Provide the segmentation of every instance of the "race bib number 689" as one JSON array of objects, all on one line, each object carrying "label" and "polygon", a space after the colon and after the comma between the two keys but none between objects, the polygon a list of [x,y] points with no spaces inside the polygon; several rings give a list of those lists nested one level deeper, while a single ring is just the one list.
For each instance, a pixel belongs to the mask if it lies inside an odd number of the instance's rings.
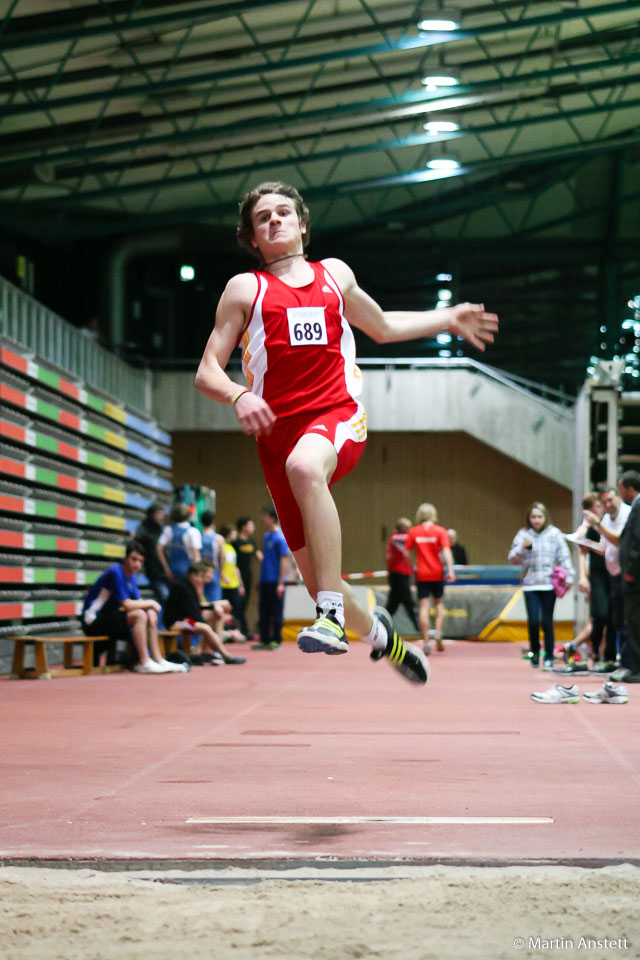
[{"label": "race bib number 689", "polygon": [[328,344],[327,333],[324,307],[296,307],[287,309],[287,313],[289,328],[290,342],[292,346],[306,346]]}]

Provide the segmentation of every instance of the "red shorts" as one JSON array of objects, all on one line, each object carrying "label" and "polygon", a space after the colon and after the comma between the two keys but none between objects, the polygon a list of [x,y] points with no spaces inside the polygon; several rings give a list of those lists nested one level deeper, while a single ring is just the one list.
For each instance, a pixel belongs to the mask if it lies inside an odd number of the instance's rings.
[{"label": "red shorts", "polygon": [[258,439],[258,450],[266,483],[272,498],[284,536],[291,551],[300,550],[305,544],[302,516],[286,476],[286,461],[299,440],[305,434],[316,433],[327,438],[337,451],[338,462],[330,482],[331,486],[354,468],[363,453],[367,437],[365,409],[354,401],[345,405],[319,413],[307,413],[277,421],[271,433]]}]

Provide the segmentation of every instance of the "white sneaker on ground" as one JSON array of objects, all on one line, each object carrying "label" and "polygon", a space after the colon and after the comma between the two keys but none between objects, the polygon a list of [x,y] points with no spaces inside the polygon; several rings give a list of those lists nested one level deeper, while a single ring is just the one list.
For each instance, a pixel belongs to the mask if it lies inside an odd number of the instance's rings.
[{"label": "white sneaker on ground", "polygon": [[172,672],[177,673],[184,673],[188,672],[189,668],[186,663],[176,663],[163,659],[156,664],[162,668],[162,672],[168,673]]},{"label": "white sneaker on ground", "polygon": [[545,703],[578,703],[580,699],[577,685],[575,684],[568,687],[558,684],[546,691],[542,692],[535,692],[531,694],[531,699],[536,702]]},{"label": "white sneaker on ground", "polygon": [[583,699],[589,702],[603,704],[620,704],[628,702],[627,688],[623,684],[617,685],[611,682],[606,682],[601,689],[583,694]]},{"label": "white sneaker on ground", "polygon": [[158,674],[166,672],[164,668],[158,663],[150,659],[143,663],[139,663],[134,666],[134,672],[144,674]]}]

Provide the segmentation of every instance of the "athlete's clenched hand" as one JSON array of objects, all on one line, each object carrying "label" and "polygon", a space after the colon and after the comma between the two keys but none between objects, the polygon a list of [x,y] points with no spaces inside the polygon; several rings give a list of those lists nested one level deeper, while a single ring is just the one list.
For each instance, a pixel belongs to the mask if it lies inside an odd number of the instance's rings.
[{"label": "athlete's clenched hand", "polygon": [[241,395],[235,404],[235,409],[241,428],[245,434],[253,434],[257,436],[269,434],[273,428],[276,418],[268,403],[260,397],[248,391]]}]

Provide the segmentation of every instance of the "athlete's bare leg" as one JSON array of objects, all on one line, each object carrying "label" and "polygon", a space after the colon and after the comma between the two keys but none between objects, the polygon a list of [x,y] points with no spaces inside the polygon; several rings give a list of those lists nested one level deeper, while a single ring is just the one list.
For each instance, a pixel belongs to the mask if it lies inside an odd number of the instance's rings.
[{"label": "athlete's bare leg", "polygon": [[[357,603],[350,587],[341,577],[341,531],[337,509],[328,485],[337,465],[337,452],[327,438],[313,434],[306,434],[299,441],[287,460],[286,467],[288,480],[302,515],[306,545],[293,553],[310,595],[318,602],[318,593],[342,594],[345,626],[351,629],[372,647],[372,657],[379,660],[384,656],[405,676],[413,682],[422,684],[427,681],[429,673],[428,663],[420,652],[408,650],[394,630],[392,620],[383,610],[374,617]],[[347,652],[348,644],[343,628],[333,615],[337,610],[331,610],[319,617],[311,628],[302,628],[298,635],[298,646],[306,653],[320,652],[338,654]]]},{"label": "athlete's bare leg", "polygon": [[431,601],[431,597],[422,597],[419,602],[419,623],[422,633],[424,644],[429,644],[430,613]]},{"label": "athlete's bare leg", "polygon": [[434,628],[441,636],[444,616],[444,604],[442,598],[434,598],[435,614],[435,621]]},{"label": "athlete's bare leg", "polygon": [[442,637],[442,631],[444,615],[444,606],[443,597],[438,598],[434,598],[435,612],[435,626],[434,633],[437,650],[442,651],[444,648]]},{"label": "athlete's bare leg", "polygon": [[341,527],[336,506],[328,486],[337,464],[337,452],[327,438],[314,434],[306,434],[300,439],[287,459],[286,466],[287,477],[302,516],[306,547],[306,573],[300,569],[307,584],[307,575],[313,584],[313,594],[320,590],[343,593],[343,583],[341,579]]}]

